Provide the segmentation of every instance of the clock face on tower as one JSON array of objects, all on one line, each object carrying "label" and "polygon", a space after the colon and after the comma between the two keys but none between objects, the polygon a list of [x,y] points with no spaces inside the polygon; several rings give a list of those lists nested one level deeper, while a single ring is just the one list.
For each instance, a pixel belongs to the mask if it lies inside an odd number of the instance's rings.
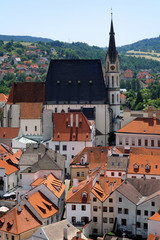
[{"label": "clock face on tower", "polygon": [[111,70],[114,70],[115,68],[116,67],[112,65],[111,68]]}]

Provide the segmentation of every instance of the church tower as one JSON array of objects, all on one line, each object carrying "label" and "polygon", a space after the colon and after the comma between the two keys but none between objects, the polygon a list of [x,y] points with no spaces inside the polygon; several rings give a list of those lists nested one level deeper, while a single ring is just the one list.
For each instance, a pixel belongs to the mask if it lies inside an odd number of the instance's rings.
[{"label": "church tower", "polygon": [[108,101],[111,114],[111,120],[112,118],[111,127],[111,131],[117,131],[120,127],[120,117],[119,119],[120,113],[120,92],[119,73],[119,60],[118,53],[116,49],[115,40],[115,35],[113,25],[112,12],[111,14],[111,20],[110,35],[108,51],[107,50],[105,65],[105,82],[107,89]]}]

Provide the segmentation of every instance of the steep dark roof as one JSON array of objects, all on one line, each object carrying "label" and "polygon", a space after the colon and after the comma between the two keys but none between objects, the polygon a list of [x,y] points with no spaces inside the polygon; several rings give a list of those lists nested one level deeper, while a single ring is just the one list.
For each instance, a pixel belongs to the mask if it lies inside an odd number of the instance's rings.
[{"label": "steep dark roof", "polygon": [[109,59],[111,63],[115,63],[116,59],[116,58],[118,54],[117,49],[116,51],[115,39],[114,34],[115,36],[113,25],[113,21],[111,18],[111,25],[110,32],[109,47],[107,53],[109,55]]},{"label": "steep dark roof", "polygon": [[101,63],[100,60],[51,60],[47,76],[45,90],[45,100],[46,104],[52,103],[61,104],[68,103],[72,104],[81,103],[81,104],[88,103],[94,103],[101,104],[105,103],[107,98],[106,93],[106,89],[103,76]]},{"label": "steep dark roof", "polygon": [[13,103],[30,102],[43,102],[44,100],[44,93],[45,85],[44,83],[36,82],[17,82],[13,83],[9,96],[7,103]]}]

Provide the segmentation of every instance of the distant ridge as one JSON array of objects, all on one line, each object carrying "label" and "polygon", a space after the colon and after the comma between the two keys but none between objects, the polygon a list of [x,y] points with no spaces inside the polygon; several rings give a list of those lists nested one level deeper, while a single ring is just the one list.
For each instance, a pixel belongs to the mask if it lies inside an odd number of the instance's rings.
[{"label": "distant ridge", "polygon": [[37,37],[27,36],[23,36],[7,35],[0,35],[0,40],[6,41],[10,41],[12,40],[18,42],[18,41],[29,42],[40,42],[38,41],[45,42],[51,42],[54,40],[47,38]]}]

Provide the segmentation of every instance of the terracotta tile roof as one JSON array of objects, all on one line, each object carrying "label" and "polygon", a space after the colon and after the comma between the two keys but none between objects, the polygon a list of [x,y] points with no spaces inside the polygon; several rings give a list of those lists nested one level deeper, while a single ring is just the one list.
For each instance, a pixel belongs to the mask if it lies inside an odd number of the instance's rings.
[{"label": "terracotta tile roof", "polygon": [[154,214],[154,215],[149,218],[149,220],[159,221],[160,223],[160,209],[159,211]]},{"label": "terracotta tile roof", "polygon": [[7,98],[6,95],[5,95],[2,93],[0,93],[0,102],[7,102]]},{"label": "terracotta tile roof", "polygon": [[[53,123],[54,127],[53,134],[53,141],[90,141],[90,125],[84,114],[80,112],[74,113],[76,112],[72,113],[54,113],[53,116]],[[71,119],[73,116],[73,127],[71,127],[72,123],[71,124]],[[76,117],[78,121],[77,122],[78,127],[76,127]]]},{"label": "terracotta tile roof", "polygon": [[[130,152],[134,154],[138,154],[153,155],[160,155],[160,149],[152,149],[140,147],[130,147]],[[121,153],[125,153],[125,148],[123,147],[117,147],[117,148]]]},{"label": "terracotta tile roof", "polygon": [[25,65],[19,64],[17,66],[18,69],[23,68],[29,68]]},{"label": "terracotta tile roof", "polygon": [[150,78],[149,78],[144,82],[146,83],[150,83],[154,81],[154,79]]},{"label": "terracotta tile roof", "polygon": [[17,151],[14,155],[14,157],[15,157],[19,160],[22,154],[22,150]]},{"label": "terracotta tile roof", "polygon": [[19,170],[18,168],[14,166],[9,164],[5,161],[4,160],[0,160],[0,168],[5,168],[5,171],[7,175],[9,175]]},{"label": "terracotta tile roof", "polygon": [[[5,214],[5,216],[1,217],[0,220],[1,224],[0,227],[0,231],[3,231],[9,233],[16,234],[20,234],[35,228],[39,227],[41,224],[38,220],[25,205],[23,206],[18,205],[17,207],[14,208]],[[18,206],[22,209],[18,213]]]},{"label": "terracotta tile roof", "polygon": [[66,198],[66,203],[82,203],[83,201],[82,197],[82,193],[87,193],[87,199],[85,203],[89,203],[90,201],[90,191],[92,187],[92,177],[89,177],[89,181],[85,180],[79,183],[77,188],[73,187],[69,190]]},{"label": "terracotta tile roof", "polygon": [[38,102],[42,102],[44,101],[44,97],[45,85],[44,83],[36,82],[16,82],[18,83],[13,83],[9,96],[7,103],[9,104],[12,103],[30,102],[34,102],[34,103]]},{"label": "terracotta tile roof", "polygon": [[[146,155],[130,154],[129,164],[128,169],[128,174],[144,174],[155,175],[159,175],[160,173],[160,156],[158,155]],[[137,170],[134,170],[134,167],[137,166]],[[149,171],[147,168],[148,166],[150,169]]]},{"label": "terracotta tile roof", "polygon": [[120,93],[120,97],[122,98],[126,98],[126,96],[125,95]]},{"label": "terracotta tile roof", "polygon": [[42,103],[29,103],[23,102],[25,103],[21,103],[21,109],[20,118],[23,119],[39,119],[41,118],[42,110]]},{"label": "terracotta tile roof", "polygon": [[39,66],[36,64],[31,64],[31,66],[30,67],[34,69],[34,68],[39,69]]},{"label": "terracotta tile roof", "polygon": [[43,219],[45,219],[49,217],[50,217],[58,212],[58,208],[43,194],[39,191],[37,191],[37,192],[33,194],[30,196],[29,196],[28,200],[29,202],[33,207],[40,215]]},{"label": "terracotta tile roof", "polygon": [[44,178],[37,178],[35,181],[30,184],[30,186],[37,186],[44,181]]},{"label": "terracotta tile roof", "polygon": [[160,236],[155,235],[151,234],[149,234],[147,240],[160,240]]},{"label": "terracotta tile roof", "polygon": [[146,134],[160,134],[160,121],[159,119],[149,118],[136,118],[136,119],[126,125],[117,131],[117,133],[129,133]]},{"label": "terracotta tile roof", "polygon": [[46,185],[50,190],[51,191],[59,198],[60,198],[63,193],[64,192],[66,187],[64,183],[60,180],[55,177],[51,172],[47,177],[42,183]]},{"label": "terracotta tile roof", "polygon": [[37,186],[41,184],[43,184],[52,192],[59,198],[60,198],[64,191],[66,187],[64,183],[60,180],[55,177],[51,172],[47,177],[46,179],[42,178],[39,178],[30,184],[32,186]]},{"label": "terracotta tile roof", "polygon": [[78,163],[80,164],[81,163],[81,159],[86,157],[87,159],[87,163],[89,164],[89,168],[92,169],[96,168],[94,167],[99,167],[105,165],[103,164],[107,163],[108,155],[108,147],[87,147],[83,149],[76,157],[71,160],[71,166]]},{"label": "terracotta tile roof", "polygon": [[5,127],[0,127],[0,138],[6,138],[11,139],[17,137],[18,137],[20,129],[21,128],[17,128]]}]

